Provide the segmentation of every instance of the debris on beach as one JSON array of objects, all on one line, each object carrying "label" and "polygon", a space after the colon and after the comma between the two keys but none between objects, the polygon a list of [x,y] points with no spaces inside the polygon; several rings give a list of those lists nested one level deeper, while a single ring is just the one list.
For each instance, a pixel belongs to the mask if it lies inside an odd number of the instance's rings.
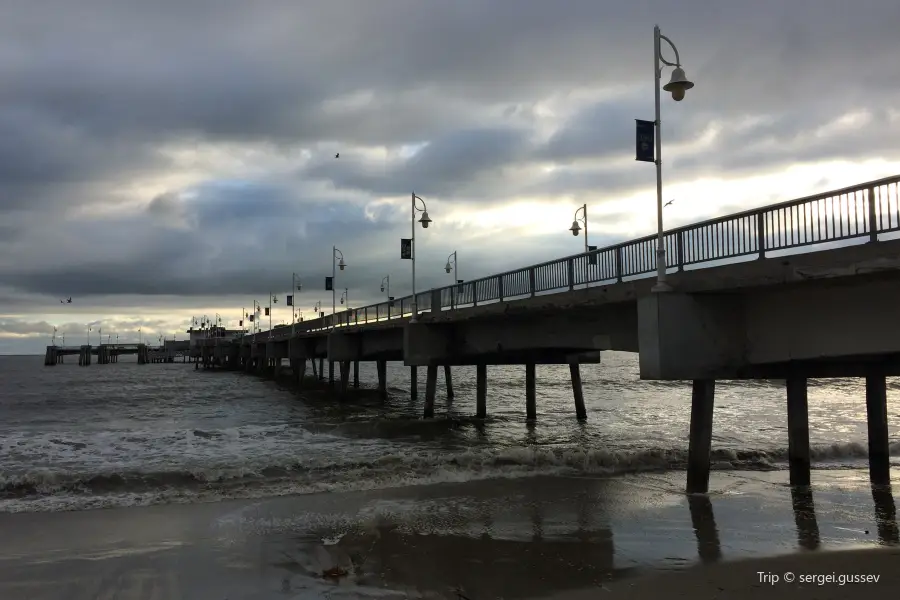
[{"label": "debris on beach", "polygon": [[348,575],[348,571],[347,571],[339,566],[335,566],[330,568],[323,571],[323,578],[337,579],[344,576]]}]

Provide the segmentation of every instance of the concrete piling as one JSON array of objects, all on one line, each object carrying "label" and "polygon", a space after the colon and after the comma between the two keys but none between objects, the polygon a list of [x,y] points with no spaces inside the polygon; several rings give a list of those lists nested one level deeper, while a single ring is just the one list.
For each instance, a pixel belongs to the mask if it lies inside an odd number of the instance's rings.
[{"label": "concrete piling", "polygon": [[692,387],[692,397],[688,461],[687,486],[687,493],[704,493],[708,491],[710,467],[710,459],[715,388],[715,380],[694,380]]},{"label": "concrete piling", "polygon": [[525,384],[526,388],[526,419],[530,421],[536,420],[536,367],[535,363],[526,363],[526,380]]},{"label": "concrete piling", "polygon": [[378,381],[378,388],[379,394],[382,400],[387,399],[386,360],[380,359],[376,361]]},{"label": "concrete piling", "polygon": [[808,411],[807,378],[798,374],[790,374],[786,380],[788,431],[788,455],[791,485],[797,485],[806,486],[810,484],[810,471],[811,467],[809,434]]},{"label": "concrete piling", "polygon": [[436,391],[437,371],[437,365],[429,365],[426,369],[426,394],[424,410],[423,414],[424,418],[434,418],[434,408]]},{"label": "concrete piling", "polygon": [[318,377],[320,380],[324,379],[324,357],[319,357]]},{"label": "concrete piling", "polygon": [[349,383],[350,373],[350,365],[351,361],[340,361],[340,395],[341,399],[345,398],[347,393]]},{"label": "concrete piling", "polygon": [[476,418],[486,418],[486,400],[487,378],[487,366],[484,364],[478,364],[476,367]]},{"label": "concrete piling", "polygon": [[580,365],[577,363],[570,363],[569,367],[570,373],[577,419],[581,420],[585,420],[587,417],[583,393],[583,389],[580,370]]},{"label": "concrete piling", "polygon": [[328,361],[329,369],[329,388],[333,390],[334,388],[335,379],[334,374],[335,376],[334,369],[334,363],[333,359]]},{"label": "concrete piling", "polygon": [[417,370],[417,366],[410,366],[410,399],[414,401],[417,400],[418,391]]},{"label": "concrete piling", "polygon": [[359,388],[359,360],[355,360],[357,361],[353,361],[353,388]]},{"label": "concrete piling", "polygon": [[448,400],[452,400],[454,398],[454,394],[452,382],[452,376],[451,369],[450,365],[444,365],[444,372],[445,378],[446,392]]},{"label": "concrete piling", "polygon": [[883,369],[873,366],[866,375],[866,400],[870,480],[874,484],[890,484],[890,455],[887,414],[886,377]]}]

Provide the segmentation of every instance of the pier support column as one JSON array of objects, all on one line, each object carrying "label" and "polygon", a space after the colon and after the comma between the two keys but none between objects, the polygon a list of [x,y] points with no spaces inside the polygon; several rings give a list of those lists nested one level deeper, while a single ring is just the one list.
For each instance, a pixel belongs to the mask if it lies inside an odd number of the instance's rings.
[{"label": "pier support column", "polygon": [[486,399],[487,377],[487,366],[484,364],[478,364],[476,367],[476,418],[482,419],[486,418]]},{"label": "pier support column", "polygon": [[574,399],[577,420],[585,420],[587,417],[583,394],[583,389],[580,371],[580,363],[570,363],[569,366]]},{"label": "pier support column", "polygon": [[694,380],[692,387],[692,397],[687,480],[687,493],[708,493],[710,467],[710,458],[712,431],[715,388],[715,380]]},{"label": "pier support column", "polygon": [[452,382],[452,374],[450,365],[444,365],[444,370],[446,389],[447,399],[451,401],[454,397],[454,394]]},{"label": "pier support column", "polygon": [[329,388],[333,390],[334,388],[334,384],[335,380],[334,375],[334,363],[333,359],[328,361],[329,367]]},{"label": "pier support column", "polygon": [[378,384],[378,389],[381,400],[386,400],[387,396],[386,360],[380,359],[376,361]]},{"label": "pier support column", "polygon": [[350,375],[350,365],[351,361],[340,361],[340,397],[341,399],[345,398],[347,393]]},{"label": "pier support column", "polygon": [[312,368],[313,376],[318,381],[319,377],[316,365],[316,360],[315,358],[311,358],[310,360]]},{"label": "pier support column", "polygon": [[410,399],[414,401],[417,400],[418,389],[417,372],[417,366],[410,366]]},{"label": "pier support column", "polygon": [[319,366],[318,371],[320,380],[324,379],[324,358],[320,357],[319,360]]},{"label": "pier support column", "polygon": [[297,366],[296,370],[294,373],[297,383],[298,387],[302,387],[303,382],[306,374],[307,363],[305,358],[296,360]]},{"label": "pier support column", "polygon": [[806,486],[810,484],[810,471],[811,467],[808,416],[807,378],[802,376],[790,374],[786,380],[789,447],[788,454],[791,485]]},{"label": "pier support column", "polygon": [[434,408],[436,391],[437,369],[437,365],[429,365],[426,369],[426,393],[424,410],[423,414],[424,418],[434,418]]},{"label": "pier support column", "polygon": [[357,361],[353,361],[353,388],[359,388],[359,360],[355,360]]},{"label": "pier support column", "polygon": [[536,420],[536,367],[535,363],[526,363],[526,380],[525,384],[526,388],[526,416],[527,420],[532,421]]},{"label": "pier support column", "polygon": [[866,400],[870,481],[878,485],[890,483],[890,457],[887,415],[886,380],[884,370],[874,366],[866,375]]}]

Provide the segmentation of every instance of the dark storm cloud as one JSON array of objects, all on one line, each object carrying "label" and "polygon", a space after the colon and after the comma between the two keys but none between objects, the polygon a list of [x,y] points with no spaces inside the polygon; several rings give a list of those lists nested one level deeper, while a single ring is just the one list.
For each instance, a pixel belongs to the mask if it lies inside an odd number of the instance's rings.
[{"label": "dark storm cloud", "polygon": [[[891,157],[898,124],[884,108],[900,105],[900,41],[895,34],[900,8],[895,1],[784,0],[601,3],[594,0],[463,0],[435,3],[408,0],[250,3],[230,0],[141,3],[97,0],[78,2],[9,0],[0,31],[0,311],[41,313],[65,296],[121,310],[225,302],[238,304],[288,286],[292,270],[304,275],[303,304],[327,299],[321,286],[331,269],[331,246],[341,247],[350,265],[337,284],[351,286],[353,303],[377,299],[381,278],[391,273],[393,294],[404,295],[410,290],[409,262],[399,260],[398,238],[409,236],[408,195],[412,189],[426,197],[435,223],[419,240],[419,290],[448,282],[442,267],[448,253],[459,249],[465,279],[577,251],[567,237],[535,237],[524,232],[477,238],[440,217],[451,202],[489,208],[521,196],[610,198],[639,189],[652,190],[652,166],[632,163],[634,118],[653,119],[652,17],[677,44],[688,75],[698,84],[681,104],[662,98],[667,183],[713,174],[725,178],[817,159]],[[853,111],[871,111],[872,122],[830,133],[818,129]],[[573,112],[568,102],[585,92],[605,99]],[[408,159],[398,158],[401,145],[420,148]],[[389,196],[398,203],[376,203],[374,196]],[[197,150],[196,161],[175,155]],[[210,159],[217,151],[229,160]]]},{"label": "dark storm cloud", "polygon": [[338,187],[385,195],[407,195],[414,189],[427,188],[431,194],[460,194],[477,187],[484,176],[527,158],[531,145],[529,131],[515,128],[493,127],[476,129],[464,129],[441,136],[429,142],[406,160],[379,163],[377,159],[364,161],[327,159],[318,161],[301,171],[302,175],[309,178],[328,180]]}]

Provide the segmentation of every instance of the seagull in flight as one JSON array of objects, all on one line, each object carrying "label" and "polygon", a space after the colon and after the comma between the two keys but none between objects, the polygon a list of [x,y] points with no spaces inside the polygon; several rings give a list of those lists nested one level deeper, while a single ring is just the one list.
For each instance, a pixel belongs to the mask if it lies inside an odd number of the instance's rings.
[{"label": "seagull in flight", "polygon": [[335,156],[335,158],[339,158],[340,157],[340,153],[336,153]]},{"label": "seagull in flight", "polygon": [[673,199],[664,204],[664,207],[666,207],[672,204],[675,200],[676,199]]},{"label": "seagull in flight", "polygon": [[72,298],[70,297],[66,300],[61,299],[60,302],[61,303],[72,303]]}]

